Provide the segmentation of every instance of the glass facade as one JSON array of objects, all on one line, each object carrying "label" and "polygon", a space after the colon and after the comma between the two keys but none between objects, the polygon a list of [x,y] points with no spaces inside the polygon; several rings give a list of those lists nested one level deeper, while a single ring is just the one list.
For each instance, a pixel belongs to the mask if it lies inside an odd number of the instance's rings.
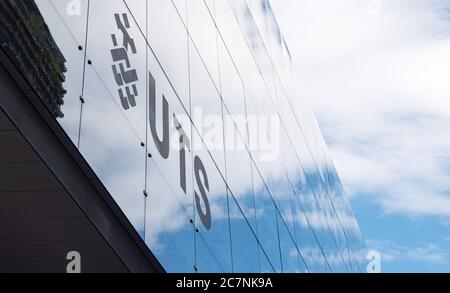
[{"label": "glass facade", "polygon": [[[365,270],[365,245],[311,108],[296,80],[289,51],[267,0],[27,0],[4,0],[0,18],[13,24],[1,29],[1,45],[24,74],[136,229],[168,272],[361,272]],[[39,60],[38,48],[53,51],[54,60]],[[26,48],[19,42],[26,35],[33,35],[32,43]],[[35,75],[46,76],[36,81]]]}]

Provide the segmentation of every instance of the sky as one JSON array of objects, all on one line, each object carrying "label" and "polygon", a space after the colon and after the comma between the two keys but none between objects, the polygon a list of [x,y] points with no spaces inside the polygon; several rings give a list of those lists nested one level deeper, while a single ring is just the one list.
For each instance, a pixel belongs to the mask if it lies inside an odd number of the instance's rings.
[{"label": "sky", "polygon": [[272,0],[271,4],[288,45],[303,86],[314,108],[321,128],[369,248],[380,252],[382,259],[381,268],[382,272],[450,272],[450,125],[450,4],[450,0],[344,0],[340,1],[322,0]]}]

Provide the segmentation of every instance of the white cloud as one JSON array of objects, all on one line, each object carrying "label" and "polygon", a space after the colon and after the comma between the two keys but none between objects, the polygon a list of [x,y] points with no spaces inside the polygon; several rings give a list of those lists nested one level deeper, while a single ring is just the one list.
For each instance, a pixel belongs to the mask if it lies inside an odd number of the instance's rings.
[{"label": "white cloud", "polygon": [[379,252],[381,256],[382,262],[387,263],[403,260],[415,261],[423,263],[429,266],[447,263],[450,259],[450,249],[431,243],[426,243],[419,246],[410,246],[398,245],[386,240],[371,239],[367,241],[369,249],[373,249]]},{"label": "white cloud", "polygon": [[310,1],[272,0],[272,4],[290,48],[305,88],[312,102],[336,165],[350,196],[370,194],[370,199],[381,206],[386,213],[397,213],[410,215],[432,215],[446,218],[450,216],[450,195],[448,186],[450,182],[450,136],[446,135],[450,129],[450,84],[447,79],[450,74],[450,25],[449,2],[444,0],[422,1],[379,1],[380,9],[375,13],[368,8],[373,1]]}]

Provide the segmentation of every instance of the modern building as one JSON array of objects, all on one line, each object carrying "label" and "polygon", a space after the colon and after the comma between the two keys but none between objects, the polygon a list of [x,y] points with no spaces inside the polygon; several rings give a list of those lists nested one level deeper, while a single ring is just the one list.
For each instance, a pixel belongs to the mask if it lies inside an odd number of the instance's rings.
[{"label": "modern building", "polygon": [[81,272],[362,272],[365,268],[365,245],[311,108],[292,67],[293,61],[268,0],[4,0],[1,5],[0,104],[1,110],[0,175],[0,271],[65,272],[76,254],[81,261]]}]

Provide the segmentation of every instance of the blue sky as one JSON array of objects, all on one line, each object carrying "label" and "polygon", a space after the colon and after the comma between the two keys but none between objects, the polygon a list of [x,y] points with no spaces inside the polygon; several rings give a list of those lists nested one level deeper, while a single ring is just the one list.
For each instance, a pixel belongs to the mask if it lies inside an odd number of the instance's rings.
[{"label": "blue sky", "polygon": [[343,1],[321,0],[271,0],[272,5],[290,49],[302,84],[313,105],[323,132],[369,248],[378,250],[382,256],[382,272],[450,272],[450,135],[450,81],[450,0],[347,0]]}]

